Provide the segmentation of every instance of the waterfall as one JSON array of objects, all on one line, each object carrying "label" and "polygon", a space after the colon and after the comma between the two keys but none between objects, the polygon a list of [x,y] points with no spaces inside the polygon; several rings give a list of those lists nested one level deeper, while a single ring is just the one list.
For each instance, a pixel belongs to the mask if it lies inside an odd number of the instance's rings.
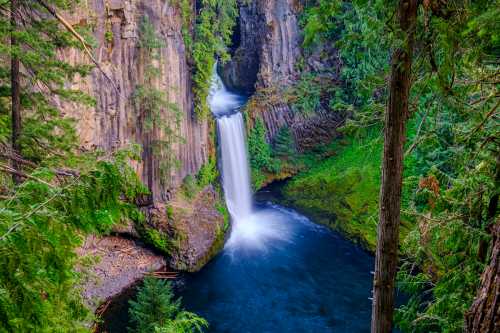
[{"label": "waterfall", "polygon": [[249,171],[245,140],[245,129],[243,119],[241,113],[235,113],[231,115],[221,116],[217,121],[220,139],[220,146],[222,165],[222,177],[227,206],[231,215],[236,223],[247,217],[251,214],[252,206]]},{"label": "waterfall", "polygon": [[214,68],[208,102],[212,112],[216,119],[219,138],[222,183],[226,202],[232,221],[232,233],[225,247],[230,249],[241,248],[253,248],[266,249],[266,240],[277,239],[286,240],[290,235],[285,221],[277,215],[276,211],[262,210],[254,210],[250,182],[250,175],[246,143],[245,126],[242,115],[239,109],[245,102],[245,98],[227,90]]},{"label": "waterfall", "polygon": [[251,193],[248,160],[246,151],[245,130],[243,118],[238,109],[244,102],[244,98],[228,91],[214,69],[214,72],[208,102],[212,112],[216,118],[219,136],[222,172],[222,182],[227,206],[230,214],[235,224],[251,214],[252,208],[252,198]]}]

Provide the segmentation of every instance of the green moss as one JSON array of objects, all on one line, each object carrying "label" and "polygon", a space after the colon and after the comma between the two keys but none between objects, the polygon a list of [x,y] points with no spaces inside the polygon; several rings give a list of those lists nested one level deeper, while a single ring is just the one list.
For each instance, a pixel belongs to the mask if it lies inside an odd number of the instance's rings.
[{"label": "green moss", "polygon": [[196,266],[192,269],[189,270],[193,272],[194,272],[198,271],[214,257],[215,257],[215,255],[221,251],[224,245],[226,230],[225,225],[224,228],[218,228],[215,241],[212,245],[212,246],[202,258],[198,261]]},{"label": "green moss", "polygon": [[166,211],[168,219],[173,219],[174,214],[174,210],[172,206],[170,206],[170,205],[166,207]]},{"label": "green moss", "polygon": [[352,139],[345,143],[335,143],[337,155],[325,160],[308,171],[300,174],[285,186],[284,195],[292,205],[304,211],[320,222],[342,231],[352,239],[360,241],[366,248],[373,250],[376,245],[376,228],[380,174],[381,151],[382,145],[375,133],[361,139]]},{"label": "green moss", "polygon": [[142,235],[142,239],[148,244],[168,255],[170,255],[175,247],[175,242],[170,239],[169,236],[155,229],[146,227],[140,234]]},{"label": "green moss", "polygon": [[222,200],[219,200],[215,205],[215,207],[219,213],[223,216],[224,220],[224,232],[225,232],[229,229],[230,223],[230,217],[229,212],[226,205],[225,204]]}]

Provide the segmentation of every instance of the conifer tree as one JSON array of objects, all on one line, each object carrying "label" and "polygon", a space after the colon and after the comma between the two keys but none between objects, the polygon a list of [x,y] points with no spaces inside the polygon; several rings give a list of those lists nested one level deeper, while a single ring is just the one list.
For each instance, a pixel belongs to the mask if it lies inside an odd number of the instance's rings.
[{"label": "conifer tree", "polygon": [[146,278],[143,285],[139,290],[136,301],[131,300],[129,312],[132,326],[128,331],[132,333],[148,333],[152,332],[161,333],[188,333],[197,332],[202,333],[204,328],[208,327],[208,323],[202,318],[192,313],[182,310],[180,299],[174,300],[174,295],[172,289],[171,284],[164,280],[153,278]]}]

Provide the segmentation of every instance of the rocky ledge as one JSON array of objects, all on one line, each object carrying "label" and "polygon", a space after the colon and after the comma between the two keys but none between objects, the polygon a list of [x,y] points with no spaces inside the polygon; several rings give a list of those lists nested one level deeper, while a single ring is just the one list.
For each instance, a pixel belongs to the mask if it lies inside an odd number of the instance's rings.
[{"label": "rocky ledge", "polygon": [[89,236],[82,247],[77,250],[77,255],[82,257],[87,256],[91,260],[97,260],[97,263],[92,264],[88,267],[81,267],[80,270],[86,277],[82,287],[82,296],[89,307],[94,310],[103,302],[122,292],[130,286],[141,279],[150,272],[156,271],[167,265],[165,258],[142,246],[139,242],[117,236],[107,236],[103,237]]},{"label": "rocky ledge", "polygon": [[159,204],[149,211],[149,227],[159,231],[160,238],[169,239],[169,243],[164,250],[168,255],[168,265],[176,270],[192,272],[198,271],[211,259],[216,255],[223,246],[227,222],[222,212],[224,205],[220,196],[212,186],[208,186],[189,199],[180,195],[166,205]]}]

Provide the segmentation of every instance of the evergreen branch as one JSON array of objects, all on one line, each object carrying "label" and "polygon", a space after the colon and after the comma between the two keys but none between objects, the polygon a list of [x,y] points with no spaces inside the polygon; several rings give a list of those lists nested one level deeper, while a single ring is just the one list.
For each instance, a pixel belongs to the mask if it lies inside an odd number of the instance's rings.
[{"label": "evergreen branch", "polygon": [[468,136],[467,139],[468,141],[472,136],[474,134],[480,129],[481,129],[489,118],[493,115],[500,104],[500,99],[499,99],[494,107],[487,113],[485,117],[481,122],[481,123],[474,128]]},{"label": "evergreen branch", "polygon": [[425,135],[424,137],[420,137],[420,133],[429,113],[430,109],[431,108],[428,108],[425,113],[420,123],[416,133],[414,142],[412,144],[406,151],[404,155],[404,156],[408,156],[416,147],[417,145],[425,139]]},{"label": "evergreen branch", "polygon": [[0,163],[0,171],[1,171],[12,174],[12,175],[16,175],[20,177],[30,179],[38,182],[48,186],[52,188],[56,187],[55,186],[41,179],[25,173],[21,171],[15,169],[9,166],[2,163]]}]

